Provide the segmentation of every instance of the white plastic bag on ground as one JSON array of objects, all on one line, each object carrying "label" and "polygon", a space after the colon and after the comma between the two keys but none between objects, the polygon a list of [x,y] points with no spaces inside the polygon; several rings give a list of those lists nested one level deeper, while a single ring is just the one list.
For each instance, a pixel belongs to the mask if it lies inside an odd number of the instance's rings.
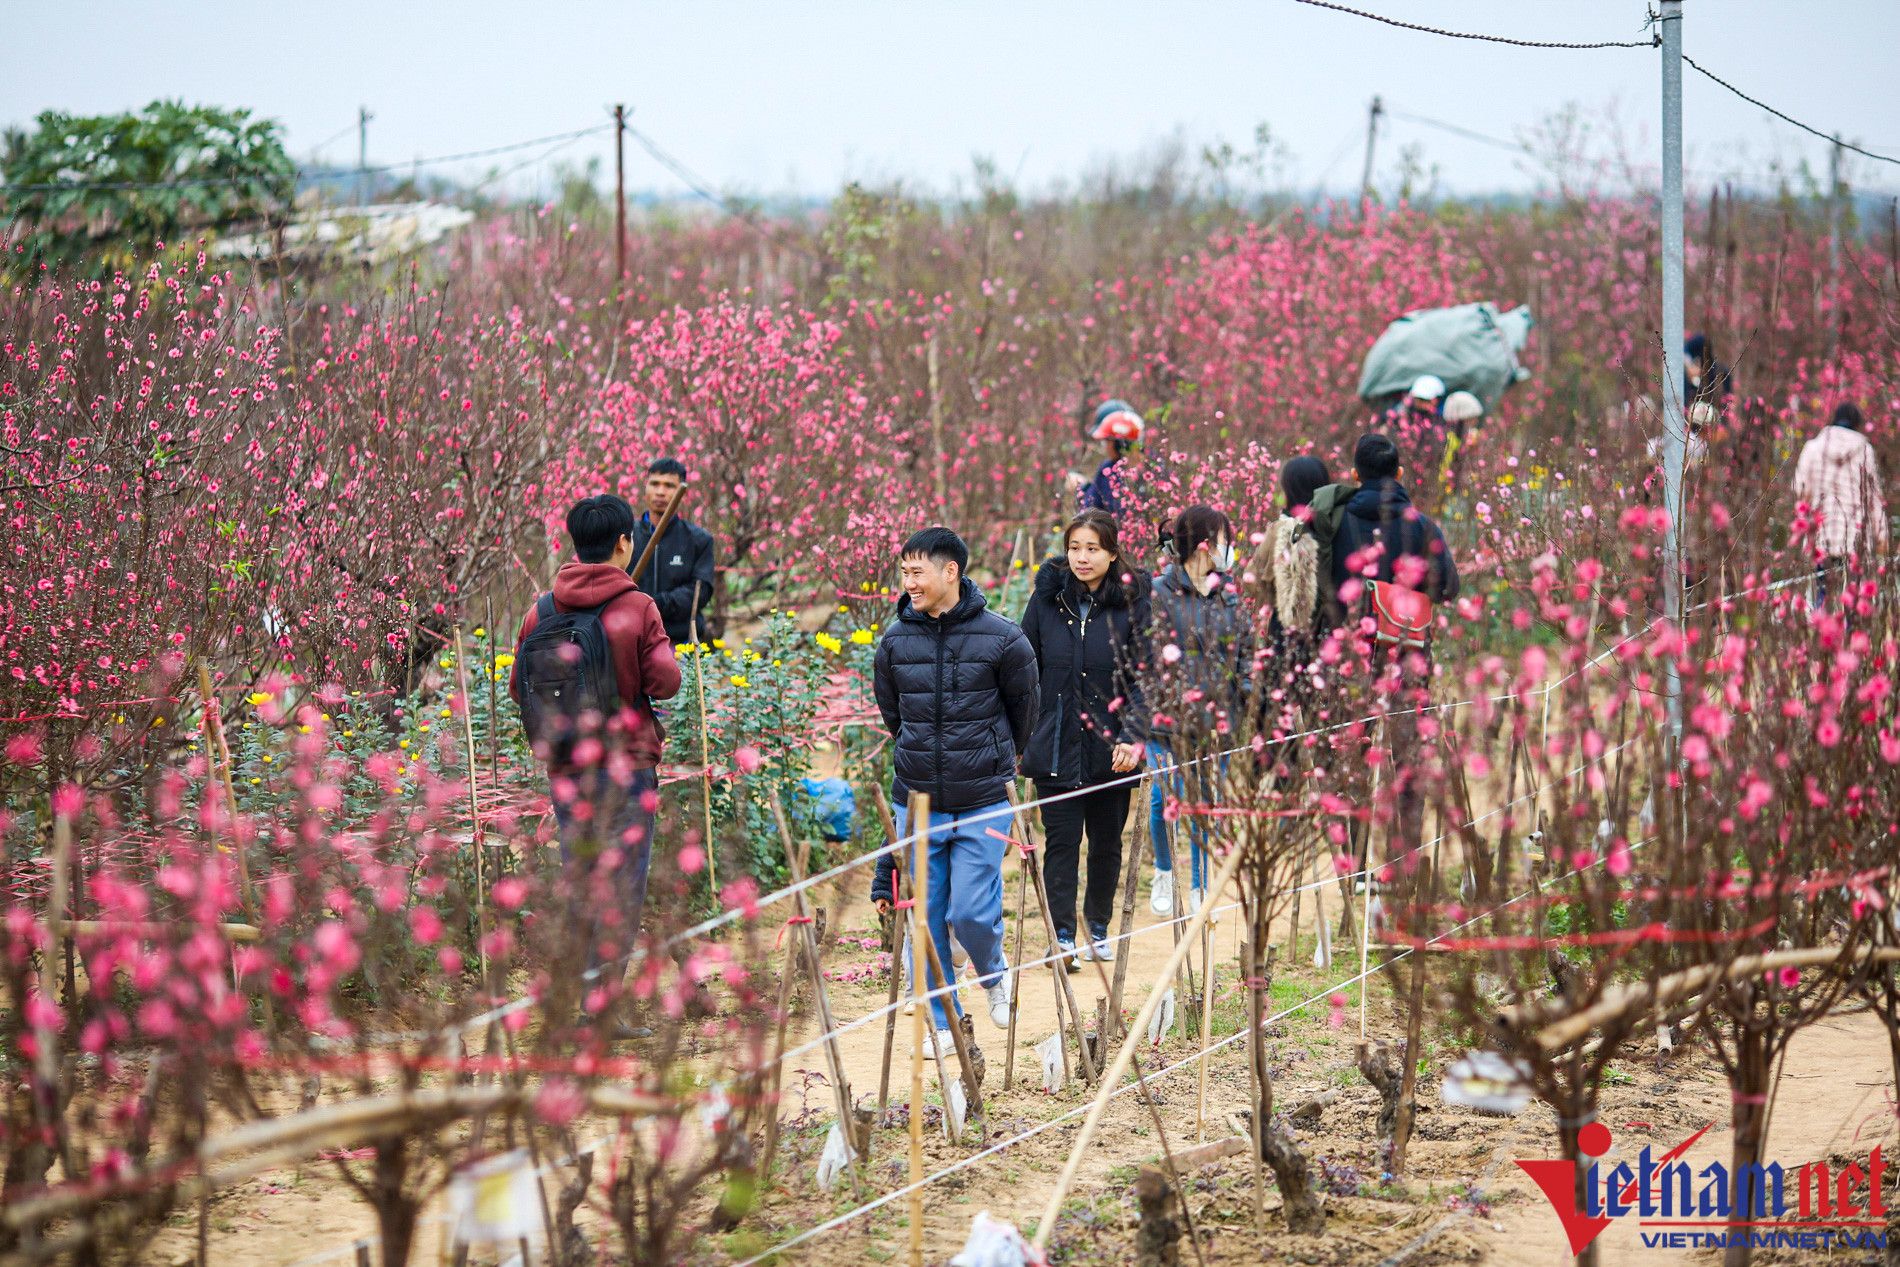
[{"label": "white plastic bag on ground", "polygon": [[839,1178],[858,1155],[847,1141],[840,1124],[834,1122],[828,1132],[817,1170],[817,1182],[821,1191],[830,1192]]},{"label": "white plastic bag on ground", "polygon": [[1162,1037],[1175,1025],[1176,1011],[1175,989],[1171,986],[1164,992],[1158,1005],[1152,1014],[1146,1032],[1147,1039],[1151,1045],[1158,1044]]},{"label": "white plastic bag on ground", "polygon": [[469,1243],[492,1242],[504,1243],[539,1233],[541,1224],[539,1188],[528,1150],[518,1149],[465,1166],[452,1175],[449,1188],[449,1207],[456,1240]]},{"label": "white plastic bag on ground", "polygon": [[1329,969],[1334,961],[1331,943],[1330,923],[1326,911],[1323,889],[1315,889],[1316,905],[1316,939],[1312,965],[1317,969]]},{"label": "white plastic bag on ground", "polygon": [[1062,1038],[1059,1032],[1036,1046],[1035,1050],[1040,1058],[1042,1066],[1044,1089],[1052,1093],[1060,1090],[1062,1086],[1061,1054]]},{"label": "white plastic bag on ground", "polygon": [[943,1089],[947,1120],[947,1129],[950,1139],[957,1140],[961,1138],[967,1111],[967,1102],[962,1077],[951,1077]]},{"label": "white plastic bag on ground", "polygon": [[1493,1113],[1516,1114],[1529,1100],[1528,1068],[1523,1062],[1496,1052],[1479,1050],[1471,1052],[1451,1065],[1446,1073],[1441,1090],[1441,1102],[1447,1105],[1461,1105]]},{"label": "white plastic bag on ground", "polygon": [[1047,1267],[1047,1259],[1010,1224],[993,1218],[984,1210],[973,1217],[970,1235],[963,1249],[950,1260],[950,1267]]}]

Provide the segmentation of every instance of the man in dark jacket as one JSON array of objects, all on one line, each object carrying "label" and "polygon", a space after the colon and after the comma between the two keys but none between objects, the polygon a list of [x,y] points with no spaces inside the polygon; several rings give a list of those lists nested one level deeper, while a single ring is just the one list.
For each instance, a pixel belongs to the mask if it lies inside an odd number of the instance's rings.
[{"label": "man in dark jacket", "polygon": [[[1006,793],[1038,716],[1038,676],[1035,656],[1020,627],[993,612],[965,573],[968,549],[951,529],[935,526],[913,535],[899,553],[905,593],[875,652],[874,690],[881,715],[894,740],[894,798],[900,833],[908,833],[906,801],[912,789],[930,796],[928,917],[941,963],[951,963],[950,933],[953,928],[986,987],[993,1023],[1007,1027],[1012,977],[1003,949],[1002,862],[1013,813]],[[942,998],[934,1000],[935,1048],[947,1052],[951,1017]],[[912,962],[916,981],[928,980],[920,963]]]},{"label": "man in dark jacket", "polygon": [[[610,724],[610,743],[582,742],[572,762],[549,767],[551,802],[559,827],[564,860],[590,862],[608,848],[621,851],[615,873],[621,886],[623,931],[608,933],[621,948],[629,948],[638,930],[646,893],[659,762],[664,736],[650,700],[672,698],[681,686],[681,671],[652,599],[635,588],[626,571],[633,557],[634,514],[630,505],[618,496],[604,495],[582,500],[568,514],[567,527],[577,558],[560,566],[551,594],[531,608],[521,627],[516,649],[537,627],[544,609],[551,612],[585,611],[596,607],[610,648],[621,715]],[[510,695],[519,703],[523,698],[519,657],[510,673]],[[591,760],[581,752],[592,743]]]},{"label": "man in dark jacket", "polygon": [[[709,532],[677,514],[664,532],[639,583],[639,589],[654,599],[668,635],[676,645],[709,640],[708,614],[715,578],[713,538]],[[675,458],[663,457],[649,465],[645,486],[646,511],[637,522],[633,535],[633,559],[637,561],[652,538],[654,526],[688,475],[686,467]]]},{"label": "man in dark jacket", "polygon": [[[1346,587],[1348,581],[1360,577],[1402,584],[1425,593],[1435,604],[1457,598],[1461,580],[1439,525],[1413,507],[1403,484],[1399,450],[1386,435],[1374,433],[1360,437],[1353,458],[1361,486],[1347,501],[1332,540],[1331,586],[1343,604],[1351,607],[1359,591]],[[1409,557],[1419,563],[1402,564]]]},{"label": "man in dark jacket", "polygon": [[[1438,525],[1413,507],[1400,478],[1403,472],[1397,448],[1386,435],[1372,433],[1360,437],[1353,456],[1360,487],[1347,501],[1332,540],[1331,580],[1341,608],[1363,612],[1368,605],[1361,594],[1366,580],[1398,584],[1422,593],[1435,605],[1457,598],[1461,582],[1448,545]],[[1420,755],[1416,706],[1426,701],[1429,669],[1421,674],[1409,655],[1400,661],[1406,698],[1393,699],[1392,714],[1384,719],[1385,741],[1392,754],[1391,777],[1396,780],[1398,853],[1420,848],[1424,806],[1415,771]]]}]

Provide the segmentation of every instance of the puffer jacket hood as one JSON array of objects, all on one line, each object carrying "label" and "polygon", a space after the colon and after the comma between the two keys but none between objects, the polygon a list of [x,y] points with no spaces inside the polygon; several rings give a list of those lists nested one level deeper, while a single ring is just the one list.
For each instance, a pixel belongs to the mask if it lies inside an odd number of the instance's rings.
[{"label": "puffer jacket hood", "polygon": [[1038,659],[1041,710],[1036,730],[1023,755],[1024,773],[1046,788],[1096,786],[1113,779],[1112,748],[1115,743],[1144,743],[1149,733],[1147,710],[1139,678],[1149,659],[1149,628],[1152,618],[1152,584],[1146,572],[1129,566],[1122,569],[1130,581],[1109,580],[1091,595],[1062,558],[1047,560],[1038,571],[1032,596],[1023,614],[1023,629]]},{"label": "puffer jacket hood", "polygon": [[932,812],[953,813],[1001,804],[1036,723],[1038,683],[1035,655],[1020,627],[991,610],[973,582],[963,579],[957,603],[939,618],[916,610],[907,596],[901,597],[875,652],[874,689],[881,716],[893,738],[893,799],[901,803],[912,789],[930,795]]}]

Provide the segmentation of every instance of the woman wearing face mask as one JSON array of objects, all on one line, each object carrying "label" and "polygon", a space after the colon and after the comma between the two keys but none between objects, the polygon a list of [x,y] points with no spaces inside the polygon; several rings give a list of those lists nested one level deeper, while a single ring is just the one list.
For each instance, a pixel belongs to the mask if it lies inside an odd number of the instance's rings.
[{"label": "woman wearing face mask", "polygon": [[[1183,511],[1172,527],[1174,560],[1154,582],[1154,655],[1149,664],[1163,692],[1151,698],[1153,744],[1149,747],[1151,763],[1158,771],[1150,808],[1156,871],[1150,906],[1159,914],[1173,911],[1172,856],[1164,810],[1168,796],[1184,804],[1210,804],[1216,800],[1221,740],[1236,730],[1255,651],[1251,628],[1239,602],[1233,529],[1225,514],[1201,504]],[[1188,913],[1199,911],[1208,877],[1204,821],[1198,814],[1186,813],[1192,849]],[[1207,757],[1184,770],[1172,764]]]},{"label": "woman wearing face mask", "polygon": [[1122,834],[1134,785],[1126,776],[1138,769],[1147,737],[1147,719],[1135,672],[1147,659],[1151,583],[1148,574],[1123,561],[1115,518],[1093,507],[1076,515],[1063,534],[1065,553],[1042,564],[1021,623],[1038,661],[1041,698],[1038,725],[1023,755],[1022,768],[1036,782],[1046,836],[1044,872],[1051,917],[1070,971],[1078,970],[1075,931],[1080,844],[1086,834],[1089,849],[1088,878],[1082,913],[1089,933],[1078,958],[1113,960],[1107,932],[1121,867]]}]

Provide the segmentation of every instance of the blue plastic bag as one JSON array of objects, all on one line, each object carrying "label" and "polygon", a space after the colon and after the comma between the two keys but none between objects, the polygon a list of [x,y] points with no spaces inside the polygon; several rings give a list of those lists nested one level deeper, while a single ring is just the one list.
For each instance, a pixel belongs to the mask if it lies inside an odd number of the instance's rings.
[{"label": "blue plastic bag", "polygon": [[822,779],[807,778],[800,781],[799,813],[810,817],[820,829],[827,842],[841,842],[850,838],[855,814],[855,796],[851,785],[844,779],[834,777]]}]

